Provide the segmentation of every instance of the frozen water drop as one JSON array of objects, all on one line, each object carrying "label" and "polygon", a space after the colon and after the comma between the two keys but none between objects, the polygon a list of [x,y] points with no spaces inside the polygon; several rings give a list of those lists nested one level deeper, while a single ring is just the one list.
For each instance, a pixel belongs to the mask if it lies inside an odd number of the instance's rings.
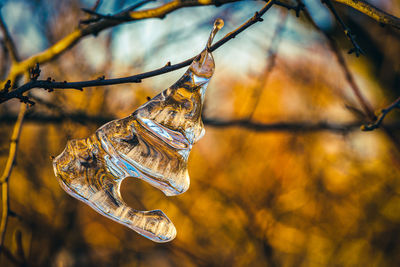
[{"label": "frozen water drop", "polygon": [[214,60],[209,48],[217,31],[223,26],[223,21],[219,18],[215,22],[206,47],[192,63],[184,75],[174,84],[138,108],[128,117],[110,122],[104,125],[88,138],[69,141],[63,152],[53,160],[54,171],[64,190],[74,197],[84,202],[101,214],[130,228],[142,235],[156,242],[166,242],[172,240],[176,234],[176,230],[173,224],[161,210],[147,211],[138,211],[126,205],[120,194],[120,186],[123,179],[131,177],[143,179],[169,196],[183,193],[188,189],[190,182],[187,167],[188,156],[193,144],[199,140],[204,134],[204,129],[201,117],[205,91],[215,69]]},{"label": "frozen water drop", "polygon": [[215,20],[214,25],[209,37],[207,44],[207,48],[211,48],[210,47],[214,38],[216,34],[224,25],[224,21],[221,19],[219,18]]}]

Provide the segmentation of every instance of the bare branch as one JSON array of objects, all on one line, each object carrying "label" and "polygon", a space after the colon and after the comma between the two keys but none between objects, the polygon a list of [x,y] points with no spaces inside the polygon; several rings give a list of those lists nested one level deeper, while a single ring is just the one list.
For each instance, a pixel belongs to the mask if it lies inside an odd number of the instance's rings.
[{"label": "bare branch", "polygon": [[[35,65],[37,63],[43,63],[48,62],[67,50],[84,37],[91,34],[96,34],[105,29],[106,29],[117,25],[125,21],[113,19],[114,20],[102,20],[96,23],[91,24],[85,28],[76,30],[46,50],[31,57],[21,62],[12,65],[9,76],[6,80],[10,80],[14,81],[16,77]],[[220,5],[228,3],[240,1],[241,0],[216,0],[204,1],[196,0],[182,1],[174,0],[170,2],[158,7],[150,9],[138,11],[131,11],[132,7],[125,10],[113,16],[113,17],[124,18],[130,21],[157,17],[162,18],[168,14],[180,8],[192,6],[211,5]],[[362,1],[336,1],[344,3],[365,13],[370,14],[365,11],[370,6],[372,14],[378,14],[383,16],[384,14],[376,8]],[[215,49],[225,42],[216,43]],[[55,88],[64,88],[57,84]],[[276,1],[270,1],[266,4],[271,4]],[[279,1],[275,4],[281,5],[283,4]],[[78,89],[73,85],[70,87],[65,87]],[[346,3],[348,2],[357,2],[356,4]],[[170,72],[176,68],[171,68]],[[162,73],[168,72],[166,69]],[[97,84],[89,86],[98,86]],[[184,65],[180,67],[188,66],[184,64]],[[299,9],[302,6],[298,5]],[[17,97],[16,95],[11,98]]]},{"label": "bare branch", "polygon": [[26,109],[26,105],[22,104],[21,105],[20,110],[12,133],[10,146],[9,155],[3,174],[0,179],[0,184],[6,182],[11,174],[12,169],[15,161],[17,149],[17,145],[22,127],[22,124]]},{"label": "bare branch", "polygon": [[0,225],[0,248],[2,251],[3,247],[4,239],[6,230],[9,213],[9,186],[8,182],[16,159],[17,147],[19,139],[26,110],[26,104],[21,104],[20,110],[11,136],[11,140],[9,154],[3,174],[0,179],[1,188],[2,192],[2,215]]},{"label": "bare branch", "polygon": [[[264,123],[256,122],[246,118],[244,119],[235,119],[227,120],[216,118],[205,117],[203,120],[204,124],[210,127],[218,128],[235,127],[242,128],[247,130],[263,132],[307,132],[328,131],[338,133],[344,133],[356,130],[364,123],[360,121],[348,123],[339,123],[323,121],[315,122],[302,121],[292,122],[284,122]],[[24,120],[27,122],[42,124],[60,124],[69,121],[80,123],[84,125],[90,124],[101,125],[110,121],[117,119],[116,117],[104,115],[90,115],[82,112],[66,113],[56,115],[34,112],[36,113],[27,113]],[[2,114],[0,117],[0,124],[10,124],[16,120],[16,114]],[[398,122],[386,125],[390,129],[400,129],[400,123]]]},{"label": "bare branch", "polygon": [[[42,88],[51,91],[55,89],[76,89],[80,90],[85,87],[102,86],[119,84],[130,83],[139,83],[143,79],[144,79],[173,71],[189,65],[196,58],[193,57],[177,64],[168,64],[158,69],[140,74],[121,78],[107,79],[100,79],[78,82],[56,82],[51,80],[51,78],[46,80],[33,80],[10,92],[6,91],[0,92],[0,103],[2,103],[13,98],[21,98],[22,94],[34,88]],[[220,40],[210,47],[210,51],[214,51],[230,40],[234,38],[239,34],[252,25],[263,20],[261,18],[273,5],[274,1],[269,0],[260,11],[255,13],[253,17],[248,20],[235,30],[227,34]]]},{"label": "bare branch", "polygon": [[351,42],[353,46],[354,47],[347,52],[350,54],[354,52],[358,58],[360,54],[365,54],[364,52],[358,44],[355,39],[355,35],[353,35],[350,29],[343,21],[337,12],[332,3],[330,0],[321,0],[321,2],[326,4],[326,5],[334,16],[341,26],[344,32],[347,37]]},{"label": "bare branch", "polygon": [[373,5],[362,0],[333,0],[333,1],[346,5],[355,9],[359,11],[377,21],[382,24],[387,25],[393,26],[395,28],[400,29],[400,19],[397,17],[387,13],[378,8]]},{"label": "bare branch", "polygon": [[[101,20],[96,23],[91,24],[84,28],[79,28],[74,31],[44,51],[34,55],[27,59],[12,65],[9,75],[5,80],[9,80],[14,81],[16,77],[35,65],[37,63],[41,64],[50,61],[69,49],[83,38],[89,35],[96,35],[101,31],[125,22],[127,20]],[[143,11],[130,11],[130,9],[125,10],[113,16],[118,17],[130,17],[129,21],[141,20],[151,18],[159,18],[164,17],[168,14],[178,9],[189,6],[221,5],[228,3],[236,2],[242,0],[216,0],[204,1],[200,0],[180,1],[174,0],[170,2],[155,8]],[[172,4],[174,8],[170,8]]]},{"label": "bare branch", "polygon": [[374,120],[376,118],[375,117],[372,106],[362,93],[361,90],[355,81],[354,77],[347,64],[345,59],[338,46],[336,42],[333,38],[332,36],[321,30],[327,38],[329,46],[331,50],[335,55],[338,62],[344,73],[346,79],[362,108],[365,113],[370,120]]},{"label": "bare branch", "polygon": [[264,131],[273,132],[307,132],[324,131],[328,131],[340,133],[345,133],[360,128],[361,122],[346,123],[340,124],[336,123],[332,123],[324,121],[314,123],[312,122],[287,122],[265,123],[259,123],[248,120],[233,120],[227,121],[216,119],[207,118],[203,120],[205,124],[210,126],[219,128],[230,127],[237,127],[244,128],[250,130],[264,132]]},{"label": "bare branch", "polygon": [[376,120],[373,122],[369,124],[366,124],[361,127],[361,130],[366,131],[371,131],[380,127],[384,119],[389,112],[396,108],[400,108],[400,97],[387,107],[379,111],[377,115],[378,116]]},{"label": "bare branch", "polygon": [[[310,15],[307,9],[305,9],[304,13],[309,21],[314,26],[316,30],[323,34],[327,39],[330,48],[337,58],[338,62],[341,67],[350,86],[358,101],[361,106],[366,117],[371,121],[375,121],[376,117],[374,113],[371,105],[366,98],[362,94],[360,89],[356,83],[350,70],[347,65],[345,60],[337,45],[335,40],[328,34],[321,29],[314,21]],[[392,142],[395,146],[400,153],[400,142],[396,136],[391,132],[391,128],[385,125],[383,129],[386,135]],[[301,2],[303,0],[296,0]]]},{"label": "bare branch", "polygon": [[[103,19],[114,20],[127,21],[114,15],[103,15],[96,12],[96,9],[90,9],[82,8],[82,11],[94,16],[94,18],[90,18],[85,20],[81,20],[79,24],[90,24],[96,22],[97,22]],[[148,3],[156,1],[157,0],[145,0],[140,2],[139,2],[129,7],[124,10],[126,12],[130,12],[135,10],[147,4]]]},{"label": "bare branch", "polygon": [[[374,120],[375,116],[372,107],[365,97],[362,94],[360,89],[356,83],[352,74],[336,42],[333,37],[324,31],[315,23],[307,9],[304,9],[304,13],[306,17],[317,31],[321,33],[328,41],[329,47],[336,57],[337,60],[345,75],[345,77],[351,88],[362,108],[365,114],[370,120]],[[297,1],[302,2],[301,0]]]}]

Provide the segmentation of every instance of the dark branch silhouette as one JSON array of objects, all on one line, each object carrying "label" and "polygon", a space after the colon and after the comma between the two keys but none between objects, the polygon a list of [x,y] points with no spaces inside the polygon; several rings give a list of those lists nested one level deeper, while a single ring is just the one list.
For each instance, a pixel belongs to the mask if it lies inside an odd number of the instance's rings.
[{"label": "dark branch silhouette", "polygon": [[321,0],[321,2],[325,4],[334,16],[341,26],[344,32],[347,37],[351,42],[353,46],[354,47],[347,52],[350,54],[355,53],[358,58],[360,54],[365,54],[365,53],[358,44],[355,39],[355,35],[353,34],[352,33],[350,29],[343,21],[334,7],[331,1],[329,0]]},{"label": "dark branch silhouette", "polygon": [[[253,131],[266,132],[306,132],[329,131],[339,133],[344,133],[357,130],[364,123],[361,121],[346,123],[339,123],[324,121],[313,122],[305,121],[281,122],[264,123],[258,122],[248,119],[225,119],[206,117],[203,120],[204,124],[210,127],[220,128],[233,127],[241,128]],[[118,118],[108,115],[89,115],[83,112],[66,113],[54,115],[44,113],[28,112],[25,117],[26,123],[51,124],[60,124],[69,121],[84,124],[90,124],[101,125]],[[2,114],[0,117],[0,125],[14,124],[17,117],[16,114]],[[389,129],[394,130],[400,129],[400,122],[397,122],[386,125]]]},{"label": "dark branch silhouette", "polygon": [[[377,119],[373,122],[368,124],[364,124],[361,128],[361,130],[366,131],[371,131],[378,128],[382,125],[384,119],[389,112],[396,108],[400,108],[400,97],[399,97],[392,103],[387,107],[379,111]],[[386,124],[385,127],[387,127]]]},{"label": "dark branch silhouette", "polygon": [[[182,68],[191,64],[195,57],[193,57],[182,62],[175,64],[166,64],[165,66],[155,70],[127,77],[110,79],[105,79],[102,77],[95,80],[76,82],[56,82],[49,78],[46,80],[33,80],[12,91],[4,90],[0,91],[0,103],[1,103],[14,98],[18,98],[25,102],[29,101],[26,97],[22,98],[24,93],[34,88],[42,88],[51,91],[55,89],[76,89],[81,90],[85,87],[102,86],[119,84],[130,83],[139,83],[143,79],[149,78],[176,70]],[[243,24],[235,30],[229,33],[209,48],[211,52],[214,51],[232,39],[255,23],[263,21],[261,17],[272,7],[274,1],[269,1],[263,8]]]}]

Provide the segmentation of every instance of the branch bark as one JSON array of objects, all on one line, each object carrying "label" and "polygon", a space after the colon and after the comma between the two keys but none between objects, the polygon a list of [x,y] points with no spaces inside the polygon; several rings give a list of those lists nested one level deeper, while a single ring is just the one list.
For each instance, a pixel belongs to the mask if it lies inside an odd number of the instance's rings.
[{"label": "branch bark", "polygon": [[395,28],[400,29],[400,19],[397,17],[387,13],[384,11],[365,1],[361,0],[334,0],[332,1],[346,5],[355,9],[368,16],[382,24],[384,24],[392,26]]},{"label": "branch bark", "polygon": [[11,140],[9,154],[5,168],[3,174],[0,179],[1,188],[2,194],[2,215],[0,225],[0,252],[3,247],[4,240],[7,224],[9,212],[9,186],[8,182],[12,172],[13,167],[15,163],[18,143],[26,110],[26,104],[21,104],[20,110],[15,124],[13,130],[11,137]]}]

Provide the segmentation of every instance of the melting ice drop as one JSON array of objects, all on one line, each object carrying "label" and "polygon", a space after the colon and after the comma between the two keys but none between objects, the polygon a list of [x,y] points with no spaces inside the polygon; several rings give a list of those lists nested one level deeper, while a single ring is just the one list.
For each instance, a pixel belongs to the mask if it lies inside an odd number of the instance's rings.
[{"label": "melting ice drop", "polygon": [[171,241],[176,235],[176,230],[172,222],[161,210],[145,211],[138,211],[126,205],[120,194],[120,186],[123,179],[130,177],[142,179],[159,189],[168,196],[180,194],[187,190],[190,182],[187,167],[187,161],[192,145],[198,141],[204,134],[204,129],[201,117],[205,91],[214,71],[214,60],[209,48],[217,31],[223,27],[223,21],[218,18],[215,22],[206,47],[192,63],[186,72],[176,83],[141,106],[128,117],[109,122],[98,129],[94,134],[87,138],[68,141],[65,150],[53,160],[54,171],[63,189],[71,195],[87,204],[101,214],[132,229],[142,235],[156,242],[164,242]]}]

